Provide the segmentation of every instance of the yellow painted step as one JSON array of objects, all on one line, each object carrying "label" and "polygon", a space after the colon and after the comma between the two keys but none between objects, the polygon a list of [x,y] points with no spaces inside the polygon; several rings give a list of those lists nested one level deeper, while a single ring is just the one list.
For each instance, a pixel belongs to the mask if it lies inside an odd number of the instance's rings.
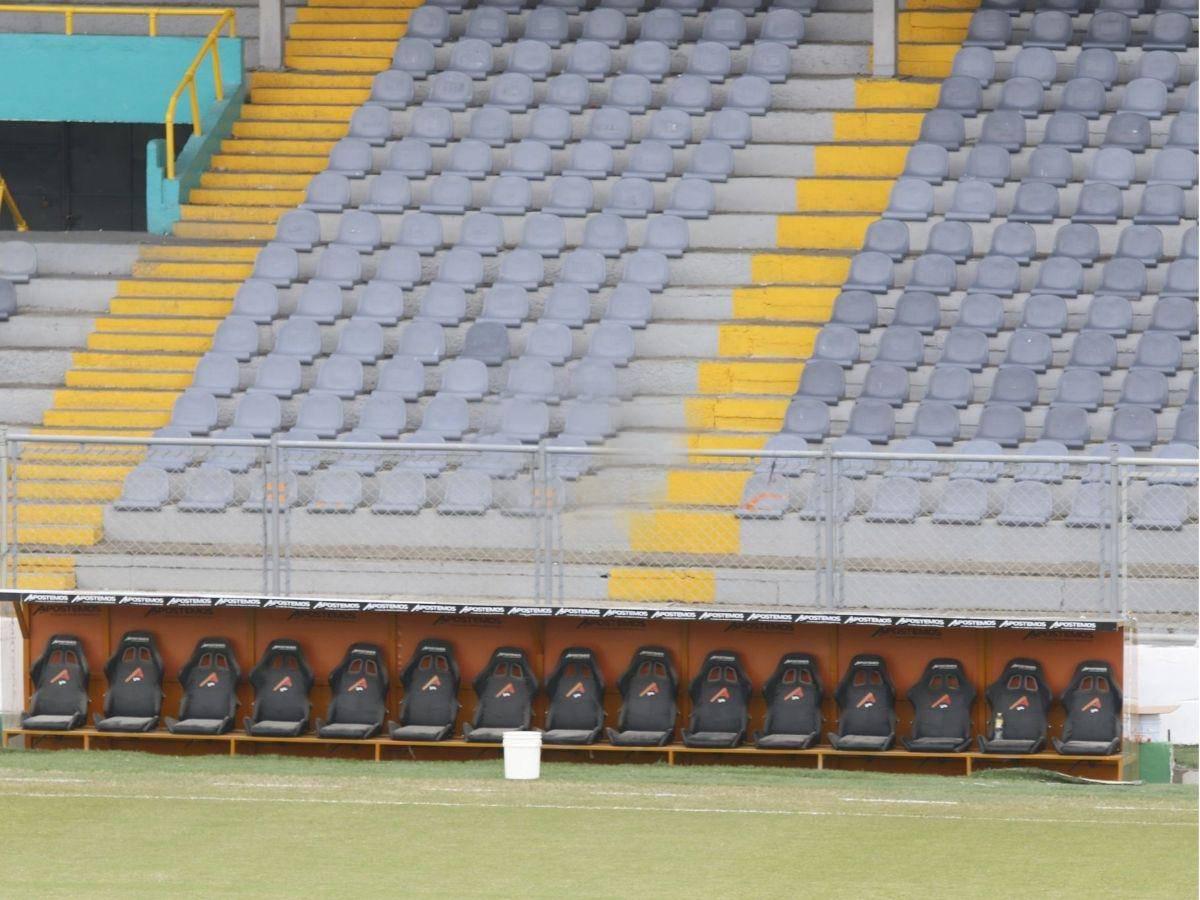
[{"label": "yellow painted step", "polygon": [[23,590],[43,591],[64,590],[74,590],[77,586],[75,572],[41,571],[27,571],[19,565],[16,577],[16,588]]},{"label": "yellow painted step", "polygon": [[342,122],[329,123],[269,122],[259,122],[237,121],[232,125],[232,134],[237,138],[271,139],[276,138],[284,139],[278,150],[283,153],[288,153],[285,143],[291,138],[299,139],[306,138],[341,138],[346,133],[346,124]]},{"label": "yellow painted step", "polygon": [[330,57],[299,54],[285,49],[285,64],[289,67],[314,71],[356,73],[376,73],[387,67],[390,60],[390,53],[387,58],[369,57]]},{"label": "yellow painted step", "polygon": [[274,236],[275,226],[270,224],[208,222],[177,222],[173,227],[173,234],[179,237],[188,238],[267,241]]},{"label": "yellow painted step", "polygon": [[[763,434],[745,434],[739,435],[715,433],[701,433],[688,436],[688,446],[690,450],[718,451],[723,450],[754,450],[761,449],[767,441],[767,436]],[[694,462],[714,458],[693,456]],[[745,460],[738,460],[743,465]]]},{"label": "yellow painted step", "polygon": [[302,190],[306,189],[311,179],[307,173],[291,174],[274,171],[269,173],[225,172],[209,171],[201,176],[200,187],[210,189],[255,189],[260,188]]},{"label": "yellow painted step", "polygon": [[172,261],[150,261],[136,261],[132,268],[132,275],[141,278],[179,279],[193,279],[211,281],[222,281],[243,280],[249,276],[253,270],[253,264],[248,262]]},{"label": "yellow painted step", "polygon": [[17,496],[22,501],[61,501],[107,503],[119,497],[123,487],[121,482],[109,483],[98,482],[94,483],[82,482],[23,481],[17,485]]},{"label": "yellow painted step", "polygon": [[89,350],[104,351],[125,351],[138,352],[169,351],[199,353],[206,352],[211,345],[211,338],[206,336],[193,336],[150,334],[122,334],[92,333],[85,344]]},{"label": "yellow painted step", "polygon": [[277,140],[248,138],[244,139],[230,138],[222,142],[221,147],[222,153],[236,155],[254,155],[280,159],[305,156],[319,156],[324,160],[328,155],[335,141],[326,139],[304,140]]},{"label": "yellow painted step", "polygon": [[862,78],[855,81],[855,106],[860,109],[930,109],[936,105],[939,97],[940,85],[936,83],[926,83],[903,80],[877,79]]},{"label": "yellow painted step", "polygon": [[886,208],[893,181],[889,179],[875,179],[853,178],[839,179],[806,178],[796,180],[796,209],[801,212],[865,212],[878,213]]},{"label": "yellow painted step", "polygon": [[232,302],[225,300],[130,299],[124,298],[114,298],[110,303],[110,314],[120,316],[143,316],[147,315],[222,318],[228,315],[232,308]]},{"label": "yellow painted step", "polygon": [[287,72],[255,71],[249,74],[251,91],[260,88],[276,88],[291,89],[314,88],[371,88],[372,78],[368,75],[308,72]]},{"label": "yellow painted step", "polygon": [[120,484],[129,470],[125,465],[99,465],[38,462],[33,464],[23,462],[16,465],[17,484],[61,481],[79,484],[83,482],[108,483]]},{"label": "yellow painted step", "polygon": [[870,141],[889,143],[900,141],[913,141],[918,137],[924,113],[883,112],[835,112],[833,116],[833,137],[835,142],[847,142]]},{"label": "yellow painted step", "polygon": [[909,145],[883,146],[862,145],[858,146],[819,145],[814,148],[814,176],[829,176],[896,177],[903,171],[909,149]]},{"label": "yellow painted step", "polygon": [[685,399],[685,418],[690,429],[707,431],[774,432],[781,427],[789,402],[788,398],[720,397],[697,397]]},{"label": "yellow painted step", "polygon": [[170,280],[126,279],[118,282],[117,296],[124,297],[232,299],[240,286],[240,282],[193,282]]},{"label": "yellow painted step", "polygon": [[861,246],[868,228],[879,216],[875,214],[867,215],[823,216],[819,215],[798,215],[780,216],[777,220],[777,244],[780,248],[804,250],[836,250],[857,251]]},{"label": "yellow painted step", "polygon": [[959,46],[955,44],[939,45],[901,44],[897,51],[897,68],[901,75],[926,78],[945,78],[951,73],[953,59]]},{"label": "yellow painted step", "polygon": [[298,39],[313,39],[325,41],[350,41],[357,43],[361,41],[384,40],[394,42],[405,34],[405,26],[403,22],[392,23],[362,22],[344,24],[323,22],[298,22],[289,27],[289,45]]},{"label": "yellow painted step", "polygon": [[189,205],[231,207],[235,206],[276,208],[288,205],[296,205],[304,201],[305,190],[252,189],[248,190],[213,189],[197,188],[191,191],[188,198]]},{"label": "yellow painted step", "polygon": [[286,44],[286,50],[292,55],[340,58],[358,58],[390,61],[396,46],[396,40],[357,40],[351,41],[335,39],[327,40],[289,39]]},{"label": "yellow painted step", "polygon": [[980,0],[906,0],[906,10],[918,10],[973,10],[977,8]]},{"label": "yellow painted step", "polygon": [[[80,547],[93,545],[99,542],[103,529],[94,525],[24,525],[18,524],[16,531],[17,539],[23,549],[29,546]],[[11,540],[12,532],[10,527],[9,535]]]},{"label": "yellow painted step", "polygon": [[608,578],[608,599],[623,601],[668,601],[702,603],[713,603],[716,598],[716,575],[712,570],[695,568],[616,568],[609,571]]},{"label": "yellow painted step", "polygon": [[406,23],[410,15],[409,9],[370,8],[353,9],[345,8],[325,8],[306,6],[296,10],[296,23],[330,22],[335,23]]},{"label": "yellow painted step", "polygon": [[45,410],[43,423],[50,426],[112,429],[117,431],[129,428],[157,429],[166,426],[170,420],[170,411],[140,411],[124,410],[120,411],[98,410]]},{"label": "yellow painted step", "polygon": [[88,505],[70,504],[47,504],[21,503],[16,513],[18,524],[27,524],[34,525],[43,524],[98,525],[102,523],[104,510],[102,506],[93,504]]},{"label": "yellow painted step", "polygon": [[675,470],[667,472],[667,501],[674,504],[705,506],[737,506],[740,502],[745,484],[752,473],[748,471]]},{"label": "yellow painted step", "polygon": [[258,253],[258,247],[239,247],[224,245],[192,245],[176,243],[143,245],[139,249],[140,260],[175,261],[248,262],[253,263]]},{"label": "yellow painted step", "polygon": [[[131,467],[142,461],[145,455],[145,449],[134,445],[90,445],[83,449],[79,449],[79,445],[37,442],[31,442],[23,448],[22,459],[24,463],[40,462],[75,467],[93,465],[97,459],[102,459],[105,467],[121,465]],[[50,429],[42,428],[40,433],[46,434],[51,433]],[[149,436],[149,431],[143,436]]]},{"label": "yellow painted step", "polygon": [[[181,206],[181,216],[184,221],[199,221],[253,224],[274,224],[283,213],[292,206],[214,206],[206,205],[200,206],[188,203]],[[273,235],[273,228],[269,234]]]},{"label": "yellow painted step", "polygon": [[270,104],[266,105],[253,103],[242,106],[241,121],[268,121],[293,123],[304,122],[332,122],[343,123],[348,122],[357,105],[326,105]]},{"label": "yellow painted step", "polygon": [[60,410],[80,409],[87,410],[119,410],[123,409],[146,410],[171,410],[177,395],[174,391],[92,390],[59,389],[54,392],[53,408]]},{"label": "yellow painted step", "polygon": [[422,5],[425,0],[310,0],[309,6],[317,8],[385,8],[406,9],[410,10]]},{"label": "yellow painted step", "polygon": [[26,432],[31,435],[50,435],[59,436],[66,435],[74,437],[81,436],[93,436],[100,437],[109,436],[132,437],[153,437],[154,429],[147,428],[133,429],[115,429],[104,427],[91,428],[76,426],[69,427],[42,425],[29,427]]},{"label": "yellow painted step", "polygon": [[68,370],[64,376],[64,383],[69,388],[103,388],[136,390],[141,389],[181,391],[192,385],[192,371],[180,373],[143,372],[84,369]]},{"label": "yellow painted step", "polygon": [[735,319],[761,319],[824,324],[829,318],[835,298],[839,292],[836,288],[788,286],[784,287],[773,287],[734,289],[733,294],[733,311]]},{"label": "yellow painted step", "polygon": [[193,372],[200,356],[187,354],[171,355],[146,353],[141,354],[108,353],[98,352],[74,352],[72,356],[72,368],[80,369],[134,371],[147,373],[158,372]]},{"label": "yellow painted step", "polygon": [[211,172],[248,173],[251,178],[258,177],[263,174],[273,175],[277,173],[299,173],[306,183],[312,174],[322,171],[326,164],[326,155],[273,157],[264,155],[234,154],[218,154],[213,156]]},{"label": "yellow painted step", "polygon": [[965,37],[972,14],[971,12],[927,11],[905,11],[898,14],[897,35],[898,41],[906,43],[946,43],[960,45]]},{"label": "yellow painted step", "polygon": [[698,368],[698,392],[710,395],[747,394],[791,396],[796,390],[803,370],[803,363],[777,362],[750,362],[702,361]]},{"label": "yellow painted step", "polygon": [[795,284],[840,286],[844,281],[850,267],[850,258],[845,256],[806,255],[802,254],[755,254],[751,261],[752,280],[757,284]]},{"label": "yellow painted step", "polygon": [[630,549],[636,552],[659,553],[717,554],[737,553],[740,549],[740,523],[733,513],[689,511],[655,511],[648,513],[634,513],[630,515],[629,530]]},{"label": "yellow painted step", "polygon": [[96,319],[94,327],[96,333],[109,334],[187,335],[212,335],[219,324],[219,319],[193,319],[166,317],[142,318],[110,316]]},{"label": "yellow painted step", "polygon": [[366,88],[272,88],[264,87],[253,90],[251,97],[254,104],[270,104],[304,106],[313,105],[359,105],[370,96],[370,90]]},{"label": "yellow painted step", "polygon": [[718,351],[720,357],[749,359],[758,358],[805,359],[811,355],[813,343],[818,329],[813,327],[792,326],[727,324],[719,326]]}]

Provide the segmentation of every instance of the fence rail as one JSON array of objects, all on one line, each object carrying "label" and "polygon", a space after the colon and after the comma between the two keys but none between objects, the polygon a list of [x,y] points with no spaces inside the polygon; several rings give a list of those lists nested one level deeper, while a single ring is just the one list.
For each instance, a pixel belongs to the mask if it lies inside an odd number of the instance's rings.
[{"label": "fence rail", "polygon": [[570,605],[636,601],[679,601],[824,609],[1197,616],[1197,460],[1120,457],[754,450],[652,451],[548,444],[307,441],[210,438],[103,438],[9,434],[0,443],[0,505],[4,585],[25,581],[70,556],[79,588],[472,599]]}]

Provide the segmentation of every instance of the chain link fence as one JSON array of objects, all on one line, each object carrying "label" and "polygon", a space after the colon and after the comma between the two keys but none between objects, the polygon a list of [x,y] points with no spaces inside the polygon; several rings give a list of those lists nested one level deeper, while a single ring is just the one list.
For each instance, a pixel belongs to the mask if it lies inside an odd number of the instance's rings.
[{"label": "chain link fence", "polygon": [[4,583],[85,589],[390,597],[400,599],[592,605],[608,602],[693,602],[735,606],[1066,615],[1129,613],[1197,617],[1197,462],[1193,460],[801,450],[635,451],[586,446],[167,438],[141,440],[9,436],[4,441],[2,491]]}]

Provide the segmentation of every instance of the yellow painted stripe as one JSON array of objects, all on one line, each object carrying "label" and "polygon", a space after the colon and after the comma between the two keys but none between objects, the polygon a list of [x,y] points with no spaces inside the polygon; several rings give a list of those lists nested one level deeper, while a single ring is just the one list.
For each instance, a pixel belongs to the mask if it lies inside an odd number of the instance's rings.
[{"label": "yellow painted stripe", "polygon": [[128,472],[128,466],[49,463],[20,463],[16,466],[18,481],[31,483],[53,481],[64,481],[75,483],[82,481],[120,483]]},{"label": "yellow painted stripe", "polygon": [[188,203],[181,206],[181,216],[184,221],[225,222],[266,225],[275,223],[282,214],[290,208],[289,206],[256,207],[248,206],[199,206]]},{"label": "yellow painted stripe", "polygon": [[120,411],[92,410],[55,410],[51,409],[44,412],[44,424],[53,426],[72,427],[110,428],[120,430],[127,428],[146,428],[155,429],[168,425],[170,418],[170,411],[144,411],[124,410]]},{"label": "yellow painted stripe", "polygon": [[896,177],[903,171],[909,148],[907,145],[893,146],[857,146],[819,145],[814,148],[814,175],[819,176],[877,176]]},{"label": "yellow painted stripe", "polygon": [[868,215],[822,216],[818,215],[791,215],[777,217],[777,245],[782,248],[814,250],[841,250],[854,251],[859,249],[869,226],[879,216]]},{"label": "yellow painted stripe", "polygon": [[834,179],[806,178],[796,181],[796,209],[801,212],[864,212],[879,213],[886,207],[893,180],[855,178]]},{"label": "yellow painted stripe", "polygon": [[667,501],[675,504],[694,505],[737,506],[740,502],[745,483],[752,473],[748,471],[727,471],[675,470],[667,473]]},{"label": "yellow painted stripe", "polygon": [[210,222],[177,222],[173,228],[173,232],[177,237],[189,238],[268,241],[274,235],[275,229],[273,224],[218,223]]},{"label": "yellow painted stripe", "polygon": [[89,350],[104,351],[129,351],[138,352],[171,351],[201,353],[206,352],[211,345],[211,338],[206,336],[194,336],[147,334],[112,334],[95,332],[88,336],[86,345]]},{"label": "yellow painted stripe", "polygon": [[740,551],[740,522],[732,513],[688,511],[655,511],[647,513],[635,513],[630,516],[630,548],[636,552],[661,553],[732,554]]},{"label": "yellow painted stripe", "polygon": [[608,577],[608,597],[613,600],[628,601],[669,601],[703,603],[712,603],[716,598],[716,575],[712,570],[693,568],[618,568],[610,570]]},{"label": "yellow painted stripe", "polygon": [[175,373],[77,369],[66,371],[64,378],[65,385],[70,388],[99,388],[168,390],[181,391],[192,385],[192,372]]},{"label": "yellow painted stripe", "polygon": [[840,256],[823,256],[796,254],[755,254],[751,261],[752,280],[757,284],[797,284],[839,286],[843,283],[849,270],[850,258]]},{"label": "yellow painted stripe", "polygon": [[303,202],[305,194],[304,190],[284,190],[268,189],[236,190],[195,188],[191,191],[188,198],[189,204],[201,205],[224,206],[276,207]]},{"label": "yellow painted stripe", "polygon": [[199,355],[186,355],[142,354],[132,355],[120,353],[88,352],[79,351],[72,354],[72,367],[78,369],[113,370],[128,370],[148,372],[194,372]]},{"label": "yellow painted stripe", "polygon": [[253,178],[260,174],[291,173],[301,173],[307,182],[309,174],[321,171],[325,168],[327,155],[274,157],[237,154],[217,154],[212,159],[212,172],[251,173]]},{"label": "yellow painted stripe", "polygon": [[[237,138],[246,138],[263,139],[278,138],[284,140],[304,138],[332,138],[337,139],[345,135],[346,124],[341,122],[329,123],[272,122],[268,121],[256,122],[237,121],[232,125],[232,134]],[[282,153],[288,153],[288,148],[282,144],[277,150]]]},{"label": "yellow painted stripe", "polygon": [[946,10],[950,9],[957,10],[973,10],[977,8],[980,0],[906,0],[906,10]]},{"label": "yellow painted stripe", "polygon": [[139,316],[146,315],[224,318],[232,309],[232,301],[223,300],[133,299],[115,298],[110,302],[110,313],[119,316]]},{"label": "yellow painted stripe", "polygon": [[[18,525],[16,531],[17,539],[24,549],[40,545],[60,547],[92,546],[99,542],[102,532],[98,526],[86,525],[34,525]],[[12,531],[10,527],[9,534],[11,539]]]},{"label": "yellow painted stripe", "polygon": [[712,395],[745,394],[791,395],[795,392],[803,369],[803,363],[703,361],[698,366],[698,391],[703,394]]},{"label": "yellow painted stripe", "polygon": [[835,112],[833,116],[833,136],[835,142],[873,141],[891,143],[914,140],[918,137],[924,113],[911,113]]},{"label": "yellow painted stripe", "polygon": [[135,261],[131,273],[136,277],[177,279],[219,280],[223,281],[242,280],[248,277],[253,270],[253,264],[248,262],[166,261]]},{"label": "yellow painted stripe", "polygon": [[410,11],[405,9],[371,8],[356,9],[334,8],[316,8],[307,5],[296,10],[296,23],[331,22],[350,23],[361,22],[365,23],[382,22],[405,23],[409,19]]},{"label": "yellow painted stripe", "polygon": [[94,325],[95,333],[112,334],[194,335],[212,335],[219,324],[219,319],[192,319],[165,317],[143,318],[108,316],[97,319]]},{"label": "yellow painted stripe", "polygon": [[909,43],[948,43],[961,44],[966,34],[972,14],[971,12],[929,11],[908,11],[899,13],[897,36],[898,41]]},{"label": "yellow painted stripe", "polygon": [[899,74],[917,77],[930,78],[944,78],[950,76],[952,69],[952,59],[931,61],[927,60],[914,60],[906,58],[902,53],[896,62]]},{"label": "yellow painted stripe", "polygon": [[211,245],[207,246],[171,243],[167,244],[152,244],[142,245],[139,249],[139,258],[143,260],[172,261],[190,260],[194,261],[230,262],[234,261],[253,262],[260,249],[256,247],[240,247],[224,245]]},{"label": "yellow painted stripe", "polygon": [[[761,434],[735,435],[712,433],[701,433],[688,436],[688,446],[690,450],[750,450],[761,449],[766,442],[767,437]],[[693,461],[718,459],[715,457],[694,457]],[[738,464],[745,464],[745,459],[737,459]]]},{"label": "yellow painted stripe", "polygon": [[210,189],[234,189],[243,190],[260,188],[294,190],[305,190],[311,179],[307,173],[290,174],[276,171],[268,173],[222,172],[209,171],[201,176],[200,187]]},{"label": "yellow painted stripe", "polygon": [[855,106],[860,109],[886,109],[909,108],[929,109],[936,105],[939,95],[940,85],[933,83],[921,83],[903,80],[894,80],[861,78],[855,81]]},{"label": "yellow painted stripe", "polygon": [[811,354],[813,344],[818,329],[809,327],[727,324],[719,326],[718,351],[720,356],[730,358],[762,358],[807,359]]},{"label": "yellow painted stripe", "polygon": [[395,39],[383,40],[356,40],[352,41],[338,40],[289,39],[286,44],[286,50],[291,54],[299,56],[308,56],[342,58],[369,58],[390,61],[396,45]]},{"label": "yellow painted stripe", "polygon": [[118,282],[117,297],[188,298],[233,299],[241,282],[199,282],[148,280],[122,280]]},{"label": "yellow painted stripe", "polygon": [[85,390],[59,389],[54,392],[53,407],[60,410],[77,409],[111,410],[128,409],[153,410],[172,409],[176,393],[167,391],[103,390]]},{"label": "yellow painted stripe", "polygon": [[48,524],[89,525],[101,525],[103,518],[103,507],[96,505],[58,504],[31,504],[21,504],[19,512],[18,523],[36,525]]},{"label": "yellow painted stripe", "polygon": [[302,156],[327,156],[335,142],[331,140],[299,140],[279,141],[251,138],[239,139],[231,138],[222,142],[221,149],[223,153],[239,155],[256,155],[283,159]]},{"label": "yellow painted stripe", "polygon": [[343,123],[347,122],[357,106],[353,105],[307,105],[285,104],[264,104],[250,103],[242,107],[241,121],[280,122],[296,123],[301,122],[332,122]]},{"label": "yellow painted stripe", "polygon": [[696,430],[753,432],[757,431],[774,432],[781,427],[789,400],[772,398],[718,397],[695,397],[685,399],[685,418],[689,428]]},{"label": "yellow painted stripe", "polygon": [[385,57],[368,57],[364,58],[346,57],[333,57],[313,55],[302,55],[285,49],[285,64],[293,68],[323,71],[354,73],[374,73],[386,68],[390,58],[390,53]]},{"label": "yellow painted stripe", "polygon": [[360,104],[370,96],[370,90],[366,88],[314,88],[292,87],[285,88],[263,87],[252,90],[252,99],[255,104],[273,104],[296,105],[329,104],[333,105]]},{"label": "yellow painted stripe", "polygon": [[276,88],[291,89],[314,88],[371,88],[372,77],[368,75],[336,73],[255,71],[250,74],[250,85],[252,91],[259,88]]},{"label": "yellow painted stripe", "polygon": [[368,39],[387,40],[393,43],[405,34],[405,26],[403,22],[390,23],[364,22],[342,24],[321,22],[297,22],[290,27],[288,36],[292,39],[345,40],[354,43]]},{"label": "yellow painted stripe", "polygon": [[734,319],[771,319],[785,321],[823,323],[829,319],[835,298],[839,292],[833,288],[820,288],[789,286],[783,287],[734,289],[733,294],[733,307]]},{"label": "yellow painted stripe", "polygon": [[318,8],[387,8],[412,9],[422,5],[426,0],[310,0],[309,5]]},{"label": "yellow painted stripe", "polygon": [[122,482],[108,484],[92,482],[65,483],[53,482],[25,481],[18,485],[18,498],[24,500],[88,502],[107,503],[119,497],[122,491]]}]

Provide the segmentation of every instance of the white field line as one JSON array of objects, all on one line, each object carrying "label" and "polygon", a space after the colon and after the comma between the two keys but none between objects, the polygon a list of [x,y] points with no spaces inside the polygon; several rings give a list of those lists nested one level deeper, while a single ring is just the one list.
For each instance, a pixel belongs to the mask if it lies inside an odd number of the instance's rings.
[{"label": "white field line", "polygon": [[948,815],[921,815],[902,813],[852,812],[705,807],[665,807],[621,805],[510,803],[477,803],[446,801],[378,800],[343,798],[300,798],[190,795],[182,794],[122,794],[90,792],[59,793],[24,791],[0,791],[0,797],[60,800],[92,799],[163,802],[274,803],[422,808],[501,809],[551,810],[556,811],[758,815],[790,817],[838,817],[973,821],[981,823],[1016,823],[1127,826],[1198,827],[1195,821],[1179,822],[1045,818],[1016,816],[1010,817],[995,817]]},{"label": "white field line", "polygon": [[74,783],[83,784],[94,783],[87,779],[77,778],[41,777],[7,776],[0,776],[0,782],[25,783],[31,784],[42,783]]},{"label": "white field line", "polygon": [[958,805],[958,801],[948,800],[901,799],[883,798],[870,798],[844,797],[839,799],[845,802],[879,803],[902,804],[925,805],[944,805],[953,806]]},{"label": "white field line", "polygon": [[1194,809],[1175,807],[1149,807],[1119,806],[1101,805],[1093,808],[1097,810],[1130,811],[1176,812],[1192,813],[1194,814],[1198,811]]}]

